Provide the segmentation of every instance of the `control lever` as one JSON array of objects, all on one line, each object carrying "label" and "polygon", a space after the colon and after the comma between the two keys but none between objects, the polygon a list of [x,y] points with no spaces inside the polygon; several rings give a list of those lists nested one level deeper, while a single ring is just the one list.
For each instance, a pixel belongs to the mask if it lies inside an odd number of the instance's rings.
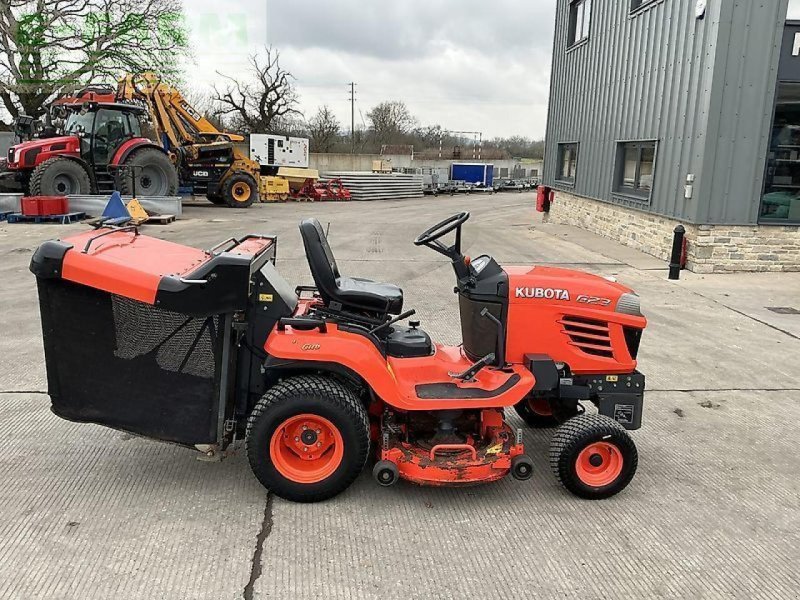
[{"label": "control lever", "polygon": [[493,363],[495,359],[495,353],[490,353],[479,360],[472,365],[462,373],[455,373],[451,372],[447,374],[454,379],[459,379],[463,381],[471,381],[480,370]]},{"label": "control lever", "polygon": [[497,333],[496,354],[498,359],[497,366],[501,367],[505,366],[505,333],[502,321],[493,315],[487,308],[483,308],[480,313],[480,316],[488,319],[496,325]]},{"label": "control lever", "polygon": [[374,328],[369,331],[370,334],[374,334],[398,322],[416,314],[416,310],[413,309],[401,314],[390,320]]}]

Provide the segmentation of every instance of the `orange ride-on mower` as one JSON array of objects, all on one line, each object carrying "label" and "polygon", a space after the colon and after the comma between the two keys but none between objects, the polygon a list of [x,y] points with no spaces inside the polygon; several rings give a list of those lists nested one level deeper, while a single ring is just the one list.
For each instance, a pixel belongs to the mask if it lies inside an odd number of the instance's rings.
[{"label": "orange ride-on mower", "polygon": [[[532,425],[561,423],[550,446],[550,464],[564,487],[584,498],[605,498],[627,486],[637,468],[637,451],[627,430],[640,427],[645,378],[636,371],[636,353],[646,321],[640,313],[638,297],[628,288],[602,277],[551,267],[503,267],[486,254],[471,260],[460,252],[461,228],[470,215],[462,212],[425,231],[415,242],[449,257],[455,273],[464,344],[453,347],[434,343],[416,320],[399,325],[415,313],[403,310],[403,293],[397,286],[341,275],[319,222],[310,218],[299,225],[315,286],[292,289],[275,269],[276,237],[262,235],[229,240],[205,252],[140,234],[134,227],[95,230],[39,246],[30,264],[38,282],[49,392],[54,413],[67,419],[100,424],[196,448],[213,459],[237,438],[245,438],[248,459],[257,478],[276,495],[295,501],[320,501],[342,492],[362,472],[371,446],[377,458],[372,475],[384,487],[403,479],[426,485],[467,485],[498,480],[509,474],[522,481],[532,477],[533,463],[523,448],[522,433],[506,421],[506,409],[513,408]],[[597,412],[584,413],[583,403],[595,405]],[[453,244],[441,240],[454,232]]]}]

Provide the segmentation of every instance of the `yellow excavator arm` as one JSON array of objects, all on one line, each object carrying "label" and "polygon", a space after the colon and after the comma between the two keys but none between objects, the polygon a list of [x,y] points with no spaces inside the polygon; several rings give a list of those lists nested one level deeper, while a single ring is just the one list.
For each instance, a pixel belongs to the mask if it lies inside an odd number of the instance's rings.
[{"label": "yellow excavator arm", "polygon": [[170,143],[176,147],[219,141],[240,142],[245,140],[242,135],[220,131],[206,118],[190,105],[178,90],[162,82],[156,74],[149,72],[136,75],[130,73],[118,81],[117,96],[119,100],[142,102],[147,106],[160,136],[165,133]]}]

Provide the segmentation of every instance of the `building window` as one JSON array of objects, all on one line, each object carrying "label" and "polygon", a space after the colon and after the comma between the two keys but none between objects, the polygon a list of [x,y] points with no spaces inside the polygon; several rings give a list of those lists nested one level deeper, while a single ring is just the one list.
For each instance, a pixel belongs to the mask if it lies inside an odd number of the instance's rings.
[{"label": "building window", "polygon": [[656,141],[644,141],[642,142],[624,142],[618,144],[617,157],[617,170],[614,189],[616,193],[637,197],[645,200],[649,200],[653,184],[656,145]]},{"label": "building window", "polygon": [[644,7],[657,1],[655,0],[631,0],[631,4],[630,11],[631,13],[636,11],[643,7]]},{"label": "building window", "polygon": [[578,153],[578,143],[564,143],[558,145],[558,170],[556,179],[561,182],[574,184],[576,172]]},{"label": "building window", "polygon": [[569,25],[569,42],[568,46],[572,46],[588,38],[589,34],[591,17],[591,0],[573,0],[570,2]]},{"label": "building window", "polygon": [[781,223],[800,223],[800,83],[779,83],[771,136],[771,141],[767,160],[764,190],[761,202],[760,217],[762,221]]}]

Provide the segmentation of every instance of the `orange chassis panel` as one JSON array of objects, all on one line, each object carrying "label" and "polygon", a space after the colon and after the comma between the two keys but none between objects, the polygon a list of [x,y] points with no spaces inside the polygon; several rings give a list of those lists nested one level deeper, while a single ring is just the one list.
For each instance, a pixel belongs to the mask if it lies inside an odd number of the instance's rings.
[{"label": "orange chassis panel", "polygon": [[[154,304],[161,278],[168,275],[180,277],[190,274],[213,257],[209,252],[144,235],[137,235],[133,230],[117,231],[101,228],[65,238],[64,242],[72,244],[73,248],[65,254],[62,267],[63,279],[150,304]],[[254,256],[270,244],[270,240],[259,238],[249,238],[230,249],[230,253]],[[84,253],[85,245],[91,241],[89,249]]]},{"label": "orange chassis panel", "polygon": [[[644,317],[616,312],[614,307],[621,294],[632,292],[629,288],[595,275],[554,267],[503,267],[509,277],[509,295],[506,358],[510,363],[523,363],[525,354],[546,354],[556,361],[568,364],[574,374],[624,374],[634,372],[638,363],[629,353],[624,335],[624,326],[643,330],[648,322]],[[606,324],[591,334],[608,345],[613,357],[586,353],[570,339],[565,324],[572,316]],[[570,299],[517,297],[516,290],[520,288],[556,289],[568,295]],[[607,305],[583,303],[579,299],[589,297],[601,298]]]},{"label": "orange chassis panel", "polygon": [[[264,349],[269,355],[283,359],[305,361],[329,362],[343,365],[363,378],[379,398],[391,407],[402,410],[427,410],[497,408],[509,407],[520,401],[534,386],[534,377],[528,369],[518,364],[502,371],[486,368],[479,372],[474,382],[462,382],[449,376],[449,372],[462,372],[472,364],[459,347],[453,347],[436,344],[434,356],[415,358],[385,358],[367,338],[358,334],[340,331],[335,324],[328,324],[327,332],[294,330],[288,326],[282,331],[275,329],[268,337]],[[414,390],[418,384],[453,383],[463,389],[475,388],[490,390],[499,388],[515,375],[519,375],[519,381],[504,392],[489,398],[457,399],[421,399]]]}]

